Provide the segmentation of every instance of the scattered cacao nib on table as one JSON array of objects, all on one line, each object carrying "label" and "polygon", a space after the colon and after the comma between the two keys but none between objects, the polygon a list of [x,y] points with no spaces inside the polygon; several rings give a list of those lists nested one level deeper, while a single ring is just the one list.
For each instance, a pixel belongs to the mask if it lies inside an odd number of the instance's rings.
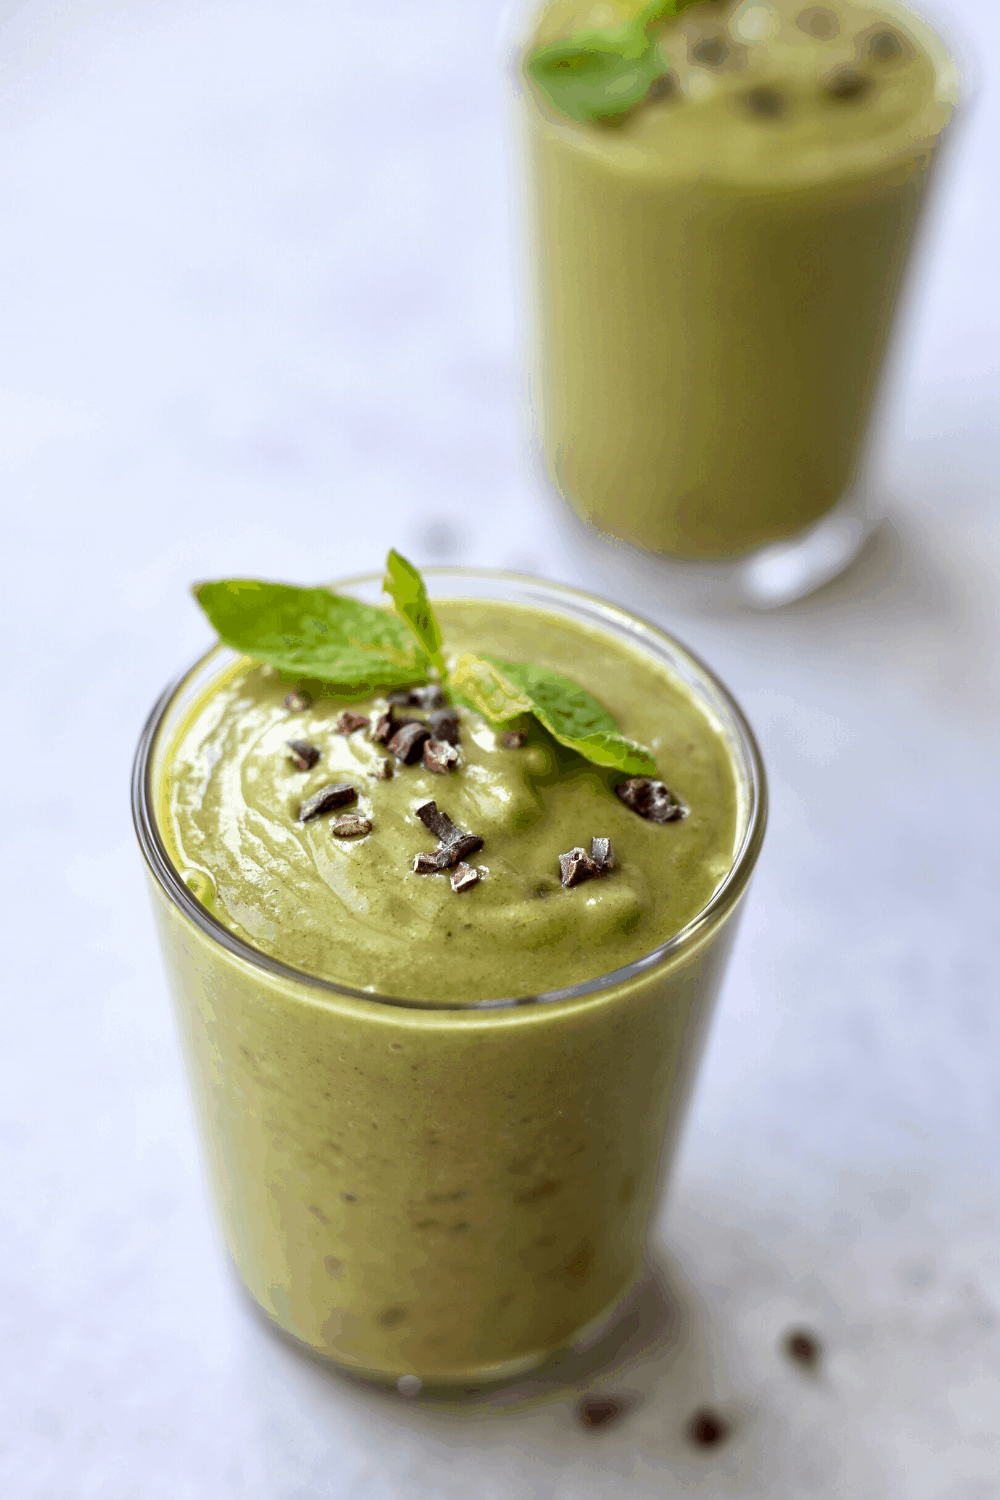
[{"label": "scattered cacao nib on table", "polygon": [[687,1425],[686,1431],[688,1439],[694,1446],[703,1447],[714,1446],[725,1439],[729,1431],[728,1425],[718,1414],[707,1408],[700,1408],[693,1413]]},{"label": "scattered cacao nib on table", "polygon": [[504,747],[510,749],[519,749],[523,747],[526,736],[525,731],[504,731],[501,736],[501,740]]},{"label": "scattered cacao nib on table", "polygon": [[342,806],[352,803],[357,800],[357,793],[354,787],[349,784],[329,784],[304,801],[300,808],[298,819],[303,823]]},{"label": "scattered cacao nib on table", "polygon": [[478,883],[480,876],[477,870],[463,861],[458,864],[450,876],[450,883],[453,891],[460,893],[468,889]]},{"label": "scattered cacao nib on table", "polygon": [[793,1329],[786,1334],[784,1341],[784,1349],[789,1358],[804,1368],[815,1369],[819,1362],[823,1346],[816,1337],[804,1329]]},{"label": "scattered cacao nib on table", "polygon": [[388,742],[388,748],[397,759],[405,764],[413,764],[421,758],[424,743],[430,738],[430,731],[421,722],[409,722],[396,731]]},{"label": "scattered cacao nib on table", "polygon": [[663,823],[679,820],[687,816],[687,810],[662,782],[648,777],[636,777],[619,784],[615,789],[617,795],[622,802],[641,817],[654,822]]},{"label": "scattered cacao nib on table", "polygon": [[312,703],[312,697],[307,693],[296,691],[291,691],[282,702],[285,708],[295,712],[303,711],[309,708]]},{"label": "scattered cacao nib on table", "polygon": [[453,745],[445,741],[428,738],[423,745],[423,762],[427,769],[434,773],[443,775],[448,773],[458,762],[458,751]]},{"label": "scattered cacao nib on table", "polygon": [[285,741],[291,752],[290,758],[299,770],[304,772],[310,770],[319,761],[321,752],[318,748],[300,740],[290,740]]},{"label": "scattered cacao nib on table", "polygon": [[625,1414],[632,1404],[629,1400],[610,1397],[586,1397],[579,1401],[576,1409],[579,1422],[585,1427],[597,1427],[615,1421]]},{"label": "scattered cacao nib on table", "polygon": [[370,721],[368,716],[359,714],[352,711],[346,710],[340,716],[335,727],[337,734],[348,735],[369,725]]},{"label": "scattered cacao nib on table", "polygon": [[608,873],[616,867],[615,857],[609,838],[593,838],[590,855],[581,847],[577,847],[559,856],[561,882],[564,887],[571,887],[589,879],[597,878]]},{"label": "scattered cacao nib on table", "polygon": [[349,814],[336,818],[331,825],[331,832],[338,838],[350,838],[367,834],[372,830],[371,820],[361,815],[355,814]]}]

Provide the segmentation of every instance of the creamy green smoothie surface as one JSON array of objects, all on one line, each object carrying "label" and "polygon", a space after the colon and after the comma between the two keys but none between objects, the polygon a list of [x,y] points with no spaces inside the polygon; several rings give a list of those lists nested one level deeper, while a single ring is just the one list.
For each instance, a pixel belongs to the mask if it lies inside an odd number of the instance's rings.
[{"label": "creamy green smoothie surface", "polygon": [[[453,1003],[531,995],[598,977],[642,957],[677,933],[704,908],[733,865],[738,837],[738,792],[732,752],[721,729],[681,680],[647,654],[604,633],[525,606],[436,600],[448,652],[489,652],[563,673],[591,693],[629,735],[654,751],[659,775],[687,814],[662,824],[640,816],[615,795],[624,773],[598,767],[562,747],[532,719],[519,746],[474,711],[458,707],[458,763],[442,773],[397,759],[372,733],[388,702],[384,692],[360,702],[320,696],[300,707],[287,707],[289,687],[274,669],[243,660],[225,671],[189,711],[166,758],[157,816],[170,857],[194,894],[218,920],[253,947],[309,974],[376,994]],[[450,870],[418,874],[413,861],[438,843],[415,811],[431,800],[460,829],[484,840],[466,861],[480,878],[455,891]],[[594,838],[611,840],[615,868],[568,888],[561,883],[560,856],[578,847],[590,853]],[[303,803],[331,784],[349,786],[357,797],[307,821],[299,820]],[[369,722],[350,729],[341,718],[347,711]],[[420,709],[399,708],[398,716],[425,718]],[[289,748],[289,740],[311,748],[307,756]]]},{"label": "creamy green smoothie surface", "polygon": [[[641,103],[623,114],[575,125],[589,149],[610,151],[618,163],[639,172],[649,170],[723,182],[793,185],[871,171],[873,161],[911,152],[921,137],[931,144],[950,112],[952,85],[941,78],[942,58],[933,58],[919,40],[906,8],[894,3],[864,6],[833,0],[827,5],[803,5],[797,0],[704,0],[654,23],[651,86]],[[592,4],[584,0],[557,0],[543,9],[535,44],[551,44],[591,29],[597,33],[634,19],[644,8],[637,0]]]}]

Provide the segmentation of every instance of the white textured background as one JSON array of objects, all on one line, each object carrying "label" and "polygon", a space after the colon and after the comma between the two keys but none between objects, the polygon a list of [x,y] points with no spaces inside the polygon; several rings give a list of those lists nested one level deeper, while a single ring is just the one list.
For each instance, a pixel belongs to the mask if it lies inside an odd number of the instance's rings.
[{"label": "white textured background", "polygon": [[[998,14],[992,0],[954,0],[946,14],[980,75],[979,93],[938,205],[891,460],[890,518],[850,574],[809,601],[768,617],[679,616],[662,590],[641,602],[711,661],[742,699],[764,745],[775,797],[771,831],[710,1048],[663,1234],[668,1303],[610,1362],[461,1408],[378,1395],[323,1374],[271,1340],[239,1303],[223,1273],[206,1207],[127,807],[128,762],[145,712],[166,680],[207,642],[186,585],[195,577],[245,572],[305,581],[378,565],[391,542],[417,560],[515,566],[632,598],[629,583],[580,547],[536,495],[520,454],[519,351],[502,93],[495,73],[495,0],[347,6],[340,0],[0,1],[0,475],[4,512],[4,695],[14,721],[3,736],[5,977],[0,1094],[3,1369],[0,1489],[15,1500],[160,1500],[660,1496],[985,1500],[1000,1488],[1000,1023],[997,1018],[998,433]],[[572,1414],[580,1390],[641,1396],[628,1421],[582,1432]],[[684,1445],[686,1415],[709,1399],[734,1423],[730,1441],[706,1454]],[[827,1348],[819,1377],[802,1376],[776,1347],[791,1322],[813,1326]]]}]

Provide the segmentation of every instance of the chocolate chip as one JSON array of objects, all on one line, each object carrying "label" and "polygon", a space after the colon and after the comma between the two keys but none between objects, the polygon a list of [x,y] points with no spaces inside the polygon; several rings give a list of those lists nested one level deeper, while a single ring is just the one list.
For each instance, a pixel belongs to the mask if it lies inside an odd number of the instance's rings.
[{"label": "chocolate chip", "polygon": [[748,91],[745,97],[745,103],[750,112],[761,117],[770,118],[776,118],[784,112],[785,106],[785,101],[782,95],[772,89],[764,87],[759,87]]},{"label": "chocolate chip", "polygon": [[883,62],[894,60],[902,54],[902,44],[899,37],[891,31],[881,31],[872,36],[869,43],[869,56]]},{"label": "chocolate chip", "polygon": [[592,841],[591,858],[601,874],[607,873],[616,867],[616,860],[610,839],[594,837]]},{"label": "chocolate chip", "polygon": [[320,757],[320,750],[304,741],[296,740],[290,740],[286,742],[291,752],[291,759],[300,771],[308,771],[316,764]]},{"label": "chocolate chip", "polygon": [[371,831],[372,823],[368,818],[355,814],[341,816],[334,820],[331,826],[331,831],[336,837],[349,838],[367,834]]},{"label": "chocolate chip", "polygon": [[640,816],[653,822],[664,823],[678,820],[687,816],[687,810],[662,782],[648,777],[636,777],[619,784],[615,789],[619,799]]},{"label": "chocolate chip", "polygon": [[396,731],[388,743],[389,750],[404,764],[412,764],[420,759],[424,742],[430,738],[430,732],[422,723],[411,722],[404,725]]},{"label": "chocolate chip", "polygon": [[374,779],[391,779],[393,775],[393,764],[391,760],[387,759],[380,759],[369,773]]},{"label": "chocolate chip", "polygon": [[838,101],[852,101],[860,98],[867,92],[870,86],[869,80],[862,74],[852,69],[842,69],[827,83],[826,92],[829,97]]},{"label": "chocolate chip", "polygon": [[504,747],[510,749],[518,749],[523,746],[526,736],[525,731],[504,731],[501,736],[501,740]]},{"label": "chocolate chip", "polygon": [[584,1427],[597,1427],[618,1419],[627,1410],[627,1403],[610,1397],[586,1397],[579,1401],[576,1408],[578,1420]]},{"label": "chocolate chip", "polygon": [[422,852],[415,857],[413,868],[418,873],[430,873],[450,868],[470,854],[476,852],[484,846],[482,836],[462,832],[439,808],[433,800],[416,807],[416,815],[439,840],[439,848],[430,854]]},{"label": "chocolate chip", "polygon": [[370,721],[368,716],[345,710],[340,716],[335,727],[337,733],[344,735],[350,734],[360,729],[367,727]]},{"label": "chocolate chip", "polygon": [[372,731],[372,739],[380,743],[386,744],[395,732],[397,727],[391,708],[376,718]]},{"label": "chocolate chip", "polygon": [[560,855],[559,860],[561,875],[561,882],[564,887],[572,887],[588,879],[596,877],[602,872],[582,847],[576,847],[568,852]]},{"label": "chocolate chip", "polygon": [[654,104],[674,97],[678,94],[679,88],[676,77],[670,72],[666,72],[653,80],[648,89],[645,98],[647,103]]},{"label": "chocolate chip", "polygon": [[708,1408],[699,1408],[691,1417],[687,1425],[687,1435],[690,1442],[697,1447],[708,1447],[713,1446],[724,1440],[728,1433],[728,1424],[719,1416]]},{"label": "chocolate chip", "polygon": [[299,814],[299,822],[309,821],[336,808],[355,802],[358,792],[349,784],[329,784],[302,803]]},{"label": "chocolate chip", "polygon": [[796,23],[800,29],[821,40],[835,37],[838,33],[840,28],[838,19],[833,13],[822,7],[813,7],[801,13],[796,19]]},{"label": "chocolate chip", "polygon": [[427,874],[440,872],[447,867],[440,862],[438,857],[440,850],[430,853],[422,851],[415,854],[412,868],[415,873]]},{"label": "chocolate chip", "polygon": [[477,852],[482,849],[484,842],[483,837],[469,833],[462,833],[456,840],[445,845],[442,849],[442,856],[447,856],[449,866],[464,858],[469,854]]},{"label": "chocolate chip", "polygon": [[460,742],[459,717],[457,709],[449,706],[436,711],[430,714],[427,721],[434,739],[458,746]]},{"label": "chocolate chip", "polygon": [[283,701],[284,707],[292,711],[302,711],[309,708],[312,703],[312,698],[308,693],[297,691],[292,691],[287,695]]},{"label": "chocolate chip", "polygon": [[450,877],[450,883],[453,891],[459,893],[469,889],[479,882],[480,876],[477,870],[464,862],[460,862],[456,867]]},{"label": "chocolate chip", "polygon": [[433,834],[444,844],[454,841],[462,836],[462,832],[451,820],[448,816],[439,810],[435,801],[429,801],[415,808],[415,813],[428,829]]},{"label": "chocolate chip", "polygon": [[423,745],[423,762],[427,769],[437,774],[447,774],[458,761],[458,751],[449,743],[431,738],[426,740]]},{"label": "chocolate chip", "polygon": [[804,1368],[813,1369],[818,1365],[821,1353],[821,1344],[817,1338],[804,1329],[793,1329],[786,1334],[783,1342],[785,1351],[789,1358]]},{"label": "chocolate chip", "polygon": [[424,874],[439,872],[454,867],[468,855],[476,852],[483,847],[483,839],[476,835],[460,833],[455,840],[440,844],[437,849],[429,853],[421,852],[415,856],[413,868],[415,872]]},{"label": "chocolate chip", "polygon": [[372,737],[376,742],[387,743],[401,729],[410,725],[417,725],[422,722],[412,716],[397,716],[394,706],[390,704],[389,710],[377,717],[372,732]]},{"label": "chocolate chip", "polygon": [[719,66],[729,57],[729,48],[721,35],[709,38],[705,38],[699,41],[693,46],[691,56],[696,62],[710,66]]}]

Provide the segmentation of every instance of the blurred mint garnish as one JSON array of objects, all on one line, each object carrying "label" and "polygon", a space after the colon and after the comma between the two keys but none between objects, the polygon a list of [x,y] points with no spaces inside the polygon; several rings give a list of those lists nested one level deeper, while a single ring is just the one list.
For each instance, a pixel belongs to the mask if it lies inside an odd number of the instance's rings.
[{"label": "blurred mint garnish", "polygon": [[538,89],[556,111],[580,123],[590,123],[624,114],[642,102],[655,78],[663,71],[662,59],[656,57],[655,32],[658,22],[685,9],[698,0],[651,0],[632,20],[614,28],[587,28],[566,39],[534,47],[527,59],[526,70]]}]

